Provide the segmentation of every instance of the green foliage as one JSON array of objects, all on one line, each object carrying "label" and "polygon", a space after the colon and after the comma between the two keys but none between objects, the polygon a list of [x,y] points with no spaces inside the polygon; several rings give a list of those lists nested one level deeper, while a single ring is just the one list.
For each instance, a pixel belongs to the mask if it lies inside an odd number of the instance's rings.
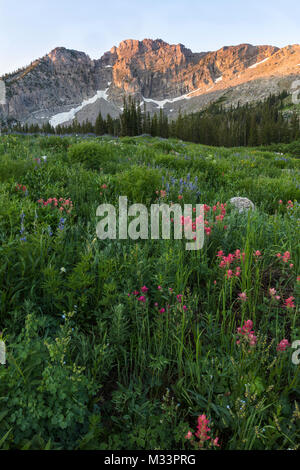
[{"label": "green foliage", "polygon": [[55,339],[42,335],[48,328],[46,317],[38,317],[30,313],[25,320],[25,327],[16,338],[8,336],[6,340],[8,345],[7,357],[8,367],[0,369],[0,393],[1,401],[5,409],[5,420],[0,421],[0,435],[8,434],[6,439],[13,441],[13,445],[21,447],[35,435],[46,441],[51,441],[65,448],[72,448],[77,437],[78,430],[86,427],[89,414],[88,407],[89,396],[94,390],[93,384],[89,382],[83,373],[84,367],[73,363],[71,352],[72,330],[70,326],[71,313],[66,316],[66,320],[60,328]]},{"label": "green foliage", "polygon": [[115,177],[114,182],[117,194],[122,195],[126,195],[131,202],[143,203],[148,202],[146,203],[154,202],[157,196],[156,197],[155,191],[159,189],[161,178],[160,174],[157,170],[153,169],[138,167],[132,167],[131,169]]},{"label": "green foliage", "polygon": [[7,156],[3,156],[5,157],[1,157],[0,164],[0,182],[4,182],[12,179],[15,181],[17,181],[24,177],[27,172],[32,169],[33,166],[31,162],[24,160],[18,159],[20,160],[12,160]]},{"label": "green foliage", "polygon": [[53,149],[51,150],[57,151],[62,150],[66,151],[71,143],[67,137],[62,138],[58,136],[47,136],[49,137],[44,137],[39,139],[38,144],[39,145],[41,149],[46,150]]},{"label": "green foliage", "polygon": [[289,154],[294,156],[298,158],[300,158],[300,140],[297,140],[297,141],[289,143],[289,144],[280,143],[276,144],[272,144],[267,147],[263,147],[270,150],[274,152],[277,152],[283,154]]},{"label": "green foliage", "polygon": [[[279,352],[276,347],[284,337],[291,343],[300,337],[299,311],[300,285],[298,278],[300,270],[299,221],[300,214],[299,159],[275,153],[270,149],[209,147],[171,139],[165,140],[145,136],[116,138],[67,137],[68,144],[59,145],[63,138],[44,143],[44,137],[3,135],[0,144],[0,328],[7,352],[6,365],[0,365],[0,449],[19,449],[192,450],[191,442],[184,438],[189,430],[195,431],[198,416],[204,414],[210,419],[211,437],[218,438],[222,449],[258,450],[299,448],[299,367],[292,362],[292,347]],[[149,204],[156,202],[188,204],[206,203],[206,231],[204,248],[197,252],[185,251],[185,240],[98,240],[96,234],[96,210],[100,203],[109,203],[117,207],[120,194],[127,196],[130,202]],[[248,197],[255,203],[256,211],[240,214],[227,202],[234,196]],[[257,342],[252,348],[244,338],[238,345],[237,328],[252,319]],[[235,275],[228,275],[229,266],[221,268],[220,249],[227,255],[240,249],[243,261],[236,256],[230,266]],[[70,213],[51,204],[44,206],[37,200],[70,199],[74,205]],[[136,116],[132,105],[122,126],[128,126]],[[293,296],[294,307],[287,308],[284,301]],[[290,258],[284,262],[282,254],[290,252]],[[239,293],[246,293],[247,301],[241,301]],[[270,293],[270,289],[276,289],[277,300]],[[35,160],[47,153],[46,161]],[[143,294],[147,301],[138,300]]]},{"label": "green foliage", "polygon": [[[166,140],[170,137],[207,145],[231,147],[238,146],[271,146],[270,149],[284,152],[300,157],[299,144],[300,131],[299,124],[299,116],[296,105],[289,109],[288,118],[285,113],[286,101],[289,95],[286,90],[277,95],[270,94],[264,101],[229,107],[225,97],[223,97],[199,112],[182,115],[180,109],[176,116],[174,112],[170,121],[161,108],[158,114],[156,112],[150,116],[145,103],[142,110],[139,103],[129,97],[128,101],[124,98],[122,114],[114,120],[108,113],[106,120],[99,114],[94,125],[87,121],[80,123],[76,120],[69,126],[59,125],[54,129],[48,123],[41,128],[37,125],[16,126],[15,129],[25,132],[38,132],[62,134],[93,134],[100,136],[108,134],[125,138],[124,142],[134,145],[133,141],[126,140],[126,136],[150,136],[164,139],[153,143],[154,148],[165,153],[170,153],[174,148],[174,141]],[[42,145],[49,145],[50,148],[55,147],[55,141],[51,145],[51,137],[48,137]],[[57,141],[57,145],[63,146],[62,142]]]},{"label": "green foliage", "polygon": [[69,161],[83,163],[87,168],[100,170],[101,166],[102,166],[110,162],[113,157],[112,147],[108,144],[92,142],[85,142],[73,145],[72,145],[68,151]]}]

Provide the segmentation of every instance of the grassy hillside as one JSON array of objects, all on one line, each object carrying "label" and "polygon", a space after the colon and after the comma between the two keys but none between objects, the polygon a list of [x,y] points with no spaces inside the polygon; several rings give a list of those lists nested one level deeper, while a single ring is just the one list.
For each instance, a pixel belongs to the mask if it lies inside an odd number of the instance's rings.
[{"label": "grassy hillside", "polygon": [[[245,148],[231,149],[207,147],[178,141],[146,137],[115,139],[106,138],[18,136],[0,136],[0,328],[7,353],[7,365],[0,365],[0,448],[61,449],[190,449],[196,448],[235,449],[295,449],[299,444],[299,370],[291,344],[300,338],[299,306],[300,284],[299,204],[300,198],[300,160],[291,156]],[[130,203],[205,203],[205,245],[201,251],[185,251],[185,240],[99,240],[96,236],[96,209],[103,201],[118,206],[119,195],[126,195]],[[256,211],[240,214],[227,202],[234,196],[248,197],[256,206]]]}]

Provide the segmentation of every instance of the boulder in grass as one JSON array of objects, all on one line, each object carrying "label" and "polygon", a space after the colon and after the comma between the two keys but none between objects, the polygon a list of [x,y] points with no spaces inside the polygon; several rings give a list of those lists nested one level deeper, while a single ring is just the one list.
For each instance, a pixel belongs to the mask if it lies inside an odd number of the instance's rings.
[{"label": "boulder in grass", "polygon": [[241,213],[250,210],[248,209],[254,210],[255,208],[255,206],[252,201],[247,198],[241,197],[232,197],[229,202]]}]

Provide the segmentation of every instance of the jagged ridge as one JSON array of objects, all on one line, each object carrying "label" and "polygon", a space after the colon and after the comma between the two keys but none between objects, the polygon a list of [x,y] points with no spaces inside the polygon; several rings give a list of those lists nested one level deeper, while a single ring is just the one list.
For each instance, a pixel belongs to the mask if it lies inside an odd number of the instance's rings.
[{"label": "jagged ridge", "polygon": [[[3,77],[6,84],[7,104],[0,106],[0,117],[14,119],[24,122],[43,123],[56,116],[51,122],[59,123],[75,116],[80,121],[89,119],[94,122],[100,110],[104,116],[109,113],[114,117],[120,113],[124,95],[133,95],[141,104],[145,101],[151,113],[162,107],[166,113],[175,117],[180,108],[186,112],[195,111],[225,95],[228,103],[252,101],[289,87],[292,82],[300,73],[300,45],[287,46],[281,49],[269,45],[255,46],[244,44],[223,47],[217,51],[194,53],[181,44],[171,45],[160,39],[155,40],[147,39],[142,41],[127,39],[104,54],[99,60],[93,60],[85,53],[60,47],[56,48],[47,55],[18,71]],[[106,90],[105,94],[98,92]],[[62,113],[69,113],[58,117]]]}]

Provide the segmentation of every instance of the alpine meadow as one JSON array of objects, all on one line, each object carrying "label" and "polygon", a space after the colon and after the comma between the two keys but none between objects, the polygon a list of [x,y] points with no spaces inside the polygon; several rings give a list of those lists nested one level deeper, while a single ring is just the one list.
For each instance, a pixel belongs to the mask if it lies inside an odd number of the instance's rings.
[{"label": "alpine meadow", "polygon": [[97,451],[98,463],[135,467],[147,462],[154,465],[203,465],[202,451],[216,451],[209,456],[222,456],[229,451],[275,451],[300,450],[300,80],[299,3],[293,0],[242,4],[236,0],[143,2],[59,1],[1,2],[0,53],[0,450]]},{"label": "alpine meadow", "polygon": [[[184,449],[218,447],[229,449],[279,449],[296,448],[299,441],[299,360],[297,354],[300,336],[297,303],[300,294],[299,211],[300,188],[299,183],[300,160],[294,157],[250,148],[218,148],[148,137],[128,138],[6,135],[1,137],[1,205],[1,312],[2,338],[6,346],[7,366],[0,366],[2,411],[0,425],[2,448],[57,449]],[[126,194],[131,202],[195,203],[205,201],[205,244],[201,251],[185,251],[185,240],[99,240],[96,236],[96,210],[99,203],[118,204],[119,194]],[[239,212],[228,200],[241,194],[255,203],[255,210]]]}]

